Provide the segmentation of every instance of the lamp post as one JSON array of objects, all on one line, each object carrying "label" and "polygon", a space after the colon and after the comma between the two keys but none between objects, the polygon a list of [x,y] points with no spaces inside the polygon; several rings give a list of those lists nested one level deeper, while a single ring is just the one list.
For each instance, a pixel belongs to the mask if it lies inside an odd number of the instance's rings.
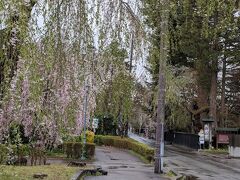
[{"label": "lamp post", "polygon": [[86,147],[85,149],[86,145],[86,118],[87,114],[88,98],[89,90],[89,86],[88,84],[85,86],[86,90],[85,94],[84,107],[84,125],[83,138],[83,142],[82,153],[81,160],[85,160],[86,159],[85,155],[86,151],[85,152]]}]

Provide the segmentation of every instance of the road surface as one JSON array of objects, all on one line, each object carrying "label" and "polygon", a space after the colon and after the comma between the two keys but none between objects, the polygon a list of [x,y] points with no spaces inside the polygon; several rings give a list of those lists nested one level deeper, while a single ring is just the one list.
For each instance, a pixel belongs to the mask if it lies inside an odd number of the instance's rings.
[{"label": "road surface", "polygon": [[107,176],[90,176],[83,179],[88,180],[165,180],[169,178],[165,178],[158,174],[154,174],[153,171],[153,167],[152,165],[143,163],[139,158],[134,155],[130,154],[131,153],[127,150],[119,149],[112,147],[106,147],[102,146],[100,147],[96,147],[95,161],[94,164],[95,166],[100,167],[105,170],[109,172]]},{"label": "road surface", "polygon": [[[193,175],[199,179],[206,180],[240,180],[240,159],[230,159],[225,156],[221,156],[217,157],[204,155],[201,153],[187,149],[184,149],[170,145],[165,145],[164,163],[167,169],[171,169],[175,172],[179,174]],[[155,145],[155,141],[151,140],[129,133],[129,137],[152,147],[156,146]]]}]

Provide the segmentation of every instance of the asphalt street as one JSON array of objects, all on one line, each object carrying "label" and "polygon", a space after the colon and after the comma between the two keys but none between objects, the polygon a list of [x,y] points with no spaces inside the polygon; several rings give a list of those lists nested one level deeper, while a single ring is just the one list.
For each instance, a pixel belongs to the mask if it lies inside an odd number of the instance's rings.
[{"label": "asphalt street", "polygon": [[[230,159],[226,156],[217,156],[205,155],[197,151],[193,151],[193,150],[171,145],[165,145],[164,164],[166,164],[165,169],[170,170],[170,169],[179,174],[193,175],[199,179],[208,180],[240,180],[240,159]],[[155,147],[155,141],[141,137],[130,133],[129,137],[138,141],[146,144],[152,147]]]},{"label": "asphalt street", "polygon": [[127,150],[114,148],[115,147],[106,147],[102,146],[100,147],[96,147],[95,161],[94,161],[93,165],[97,167],[100,167],[108,172],[108,176],[97,176],[95,177],[93,176],[86,177],[83,179],[88,180],[163,180],[170,179],[158,174],[154,174],[153,166],[150,164],[146,164],[142,162],[139,158],[132,154]]}]

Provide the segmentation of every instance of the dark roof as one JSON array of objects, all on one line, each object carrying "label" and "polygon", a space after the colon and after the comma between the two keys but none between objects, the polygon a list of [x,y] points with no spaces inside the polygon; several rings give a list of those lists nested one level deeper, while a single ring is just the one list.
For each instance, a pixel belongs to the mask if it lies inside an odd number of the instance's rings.
[{"label": "dark roof", "polygon": [[202,122],[214,122],[214,119],[210,118],[206,118],[202,119]]},{"label": "dark roof", "polygon": [[240,128],[216,128],[216,131],[219,132],[240,132]]}]

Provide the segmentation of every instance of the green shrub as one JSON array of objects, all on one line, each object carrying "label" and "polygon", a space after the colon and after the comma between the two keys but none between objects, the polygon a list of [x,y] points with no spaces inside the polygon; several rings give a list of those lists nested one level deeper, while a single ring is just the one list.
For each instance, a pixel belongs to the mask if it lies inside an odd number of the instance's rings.
[{"label": "green shrub", "polygon": [[14,155],[19,156],[28,156],[30,153],[30,149],[28,145],[22,145],[24,144],[20,145],[16,146],[18,145],[12,145],[11,147],[13,150]]},{"label": "green shrub", "polygon": [[101,135],[95,135],[94,140],[95,143],[100,146],[103,145],[103,136]]},{"label": "green shrub", "polygon": [[[80,158],[82,154],[83,144],[78,142],[65,142],[63,145],[64,149],[64,153],[67,155],[68,159],[69,157],[74,158]],[[95,144],[91,143],[86,143],[86,148],[85,146],[86,152],[86,154],[85,154],[88,159],[90,159],[94,156],[95,152]]]},{"label": "green shrub", "polygon": [[29,155],[29,146],[27,145],[22,145],[16,146],[18,145],[10,145],[8,146],[4,144],[0,144],[0,164],[5,164],[8,160],[9,162],[9,156],[13,157],[18,156],[25,156]]},{"label": "green shrub", "polygon": [[0,144],[0,164],[5,164],[5,163],[7,159],[8,150],[6,146],[2,144]]},{"label": "green shrub", "polygon": [[95,142],[96,144],[101,146],[101,145],[117,147],[117,148],[128,149],[133,151],[139,154],[144,157],[148,160],[150,161],[154,160],[154,149],[144,144],[138,142],[134,140],[127,138],[122,138],[118,136],[110,136],[96,135],[95,138]]},{"label": "green shrub", "polygon": [[[86,142],[89,143],[94,143],[94,137],[95,135],[93,131],[87,130],[86,133]],[[82,140],[84,136],[84,131],[81,135]]]}]

